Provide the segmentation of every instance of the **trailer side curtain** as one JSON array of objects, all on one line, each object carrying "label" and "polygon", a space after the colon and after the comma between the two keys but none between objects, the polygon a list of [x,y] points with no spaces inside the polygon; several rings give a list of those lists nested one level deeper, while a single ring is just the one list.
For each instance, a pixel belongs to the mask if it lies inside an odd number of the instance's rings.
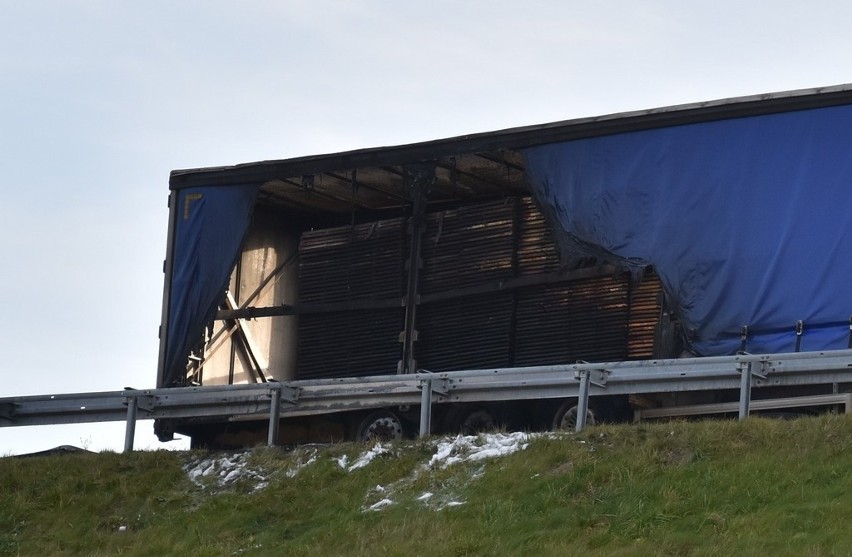
[{"label": "trailer side curtain", "polygon": [[248,228],[259,187],[255,185],[234,185],[183,189],[176,192],[178,202],[174,236],[173,266],[171,284],[163,385],[167,386],[180,379],[185,371],[189,352],[200,339],[207,324],[212,318],[221,300],[231,272],[236,263],[244,236]]},{"label": "trailer side curtain", "polygon": [[[558,224],[561,246],[577,253],[603,254],[632,267],[653,264],[678,308],[695,352],[704,355],[731,354],[742,348],[741,331],[748,325],[747,352],[762,353],[847,348],[849,341],[852,306],[852,106],[839,106],[686,125],[563,142],[528,149],[525,153],[529,181],[542,205]],[[797,336],[797,322],[804,324]]]}]

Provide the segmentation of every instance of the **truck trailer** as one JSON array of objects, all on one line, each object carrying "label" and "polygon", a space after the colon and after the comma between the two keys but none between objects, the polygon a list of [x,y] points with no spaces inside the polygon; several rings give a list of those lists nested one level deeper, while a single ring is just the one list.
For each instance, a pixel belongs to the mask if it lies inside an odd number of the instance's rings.
[{"label": "truck trailer", "polygon": [[674,415],[737,413],[746,387],[754,409],[786,413],[839,404],[852,383],[852,288],[852,194],[852,86],[846,85],[714,101],[523,127],[412,144],[170,173],[169,224],[156,391],[161,392],[249,385],[270,387],[275,403],[251,413],[159,418],[154,428],[163,441],[178,433],[190,435],[195,446],[222,447],[250,444],[267,437],[281,443],[402,436],[416,432],[474,432],[492,428],[573,428],[593,421]]}]

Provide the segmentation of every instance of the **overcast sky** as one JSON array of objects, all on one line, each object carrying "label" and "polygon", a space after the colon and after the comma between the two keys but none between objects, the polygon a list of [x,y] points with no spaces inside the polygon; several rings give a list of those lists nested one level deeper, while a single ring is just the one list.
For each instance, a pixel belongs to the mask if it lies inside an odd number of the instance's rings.
[{"label": "overcast sky", "polygon": [[[852,4],[847,2],[637,1],[321,1],[163,2],[0,0],[0,261],[0,302],[4,315],[0,332],[0,396],[154,387],[167,219],[168,174],[171,169],[224,165],[410,142],[538,123],[751,94],[840,84],[852,81]],[[119,451],[123,445],[123,423],[35,428],[0,428],[0,454],[28,452],[66,444]],[[185,441],[159,446],[148,420],[139,424],[136,447],[185,447]]]}]

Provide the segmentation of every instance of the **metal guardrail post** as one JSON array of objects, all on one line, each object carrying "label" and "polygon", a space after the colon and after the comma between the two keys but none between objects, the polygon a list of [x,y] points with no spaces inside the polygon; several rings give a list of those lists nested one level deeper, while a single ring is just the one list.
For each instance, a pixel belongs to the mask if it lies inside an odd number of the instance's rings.
[{"label": "metal guardrail post", "polygon": [[127,403],[127,407],[126,430],[124,448],[124,453],[132,452],[134,443],[136,421],[138,405],[138,398],[134,394],[126,397]]},{"label": "metal guardrail post", "polygon": [[420,424],[420,437],[424,437],[429,435],[431,431],[432,382],[431,378],[421,381],[421,401]]},{"label": "metal guardrail post", "polygon": [[577,417],[575,429],[576,432],[581,432],[584,428],[586,424],[586,419],[588,411],[588,401],[591,378],[591,370],[583,370],[580,374],[580,386],[579,391]]},{"label": "metal guardrail post", "polygon": [[749,362],[745,362],[737,365],[737,369],[741,376],[740,389],[739,420],[745,420],[750,415],[750,400],[751,382],[752,378],[751,369],[752,364]]},{"label": "metal guardrail post", "polygon": [[279,433],[280,419],[281,397],[282,393],[281,384],[269,383],[270,393],[270,411],[267,446],[276,446]]}]

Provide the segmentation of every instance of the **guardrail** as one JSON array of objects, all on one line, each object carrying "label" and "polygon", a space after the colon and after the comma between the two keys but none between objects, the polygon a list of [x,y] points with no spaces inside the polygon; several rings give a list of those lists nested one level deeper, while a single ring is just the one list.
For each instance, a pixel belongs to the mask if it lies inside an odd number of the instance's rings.
[{"label": "guardrail", "polygon": [[[838,394],[812,395],[751,401],[750,410],[774,410],[820,406],[843,406],[845,413],[852,413],[852,393],[842,393]],[[681,416],[691,416],[715,414],[732,413],[739,411],[739,402],[726,403],[704,404],[642,409],[635,409],[634,414],[634,422],[638,422],[642,419]]]},{"label": "guardrail", "polygon": [[258,384],[184,387],[67,394],[41,395],[0,398],[0,427],[115,421],[127,421],[124,450],[132,451],[136,422],[141,419],[212,418],[230,419],[241,416],[269,420],[268,444],[275,444],[281,417],[406,405],[420,405],[420,434],[425,435],[431,431],[431,411],[433,404],[577,397],[578,401],[577,431],[584,427],[589,398],[594,396],[729,389],[740,389],[739,416],[742,420],[750,414],[752,389],[761,387],[851,383],[852,379],[852,350],[799,353],[613,362],[487,369],[432,373],[425,371],[414,374],[262,383]]}]

